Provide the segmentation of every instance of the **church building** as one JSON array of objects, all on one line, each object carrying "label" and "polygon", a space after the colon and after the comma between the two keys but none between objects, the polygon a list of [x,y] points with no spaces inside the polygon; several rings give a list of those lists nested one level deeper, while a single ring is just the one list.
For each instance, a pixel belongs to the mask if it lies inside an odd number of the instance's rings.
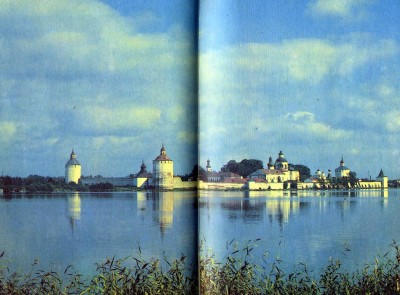
[{"label": "church building", "polygon": [[340,166],[339,167],[335,169],[335,177],[338,179],[340,179],[344,177],[350,177],[350,170],[349,168],[345,166],[345,163],[342,155],[342,158],[340,162]]},{"label": "church building", "polygon": [[285,157],[284,152],[280,151],[277,158],[274,163],[271,156],[267,165],[268,169],[260,169],[256,171],[249,175],[249,179],[256,181],[261,181],[269,183],[281,183],[289,181],[299,181],[300,177],[299,171],[295,170],[290,166],[288,161]]}]

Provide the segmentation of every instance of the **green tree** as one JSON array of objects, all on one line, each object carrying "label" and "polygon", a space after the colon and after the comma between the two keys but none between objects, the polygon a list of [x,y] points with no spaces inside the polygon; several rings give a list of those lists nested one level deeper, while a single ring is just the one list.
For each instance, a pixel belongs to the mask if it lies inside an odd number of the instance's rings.
[{"label": "green tree", "polygon": [[221,171],[235,173],[244,177],[246,177],[257,170],[263,168],[263,164],[261,160],[253,159],[244,159],[239,162],[239,163],[234,160],[231,160],[221,168]]},{"label": "green tree", "polygon": [[297,164],[295,165],[291,165],[291,166],[294,170],[299,171],[300,175],[300,181],[303,181],[308,178],[311,177],[311,170],[306,166],[301,164]]},{"label": "green tree", "polygon": [[89,188],[90,191],[95,191],[93,192],[100,191],[108,191],[113,189],[113,185],[112,184],[108,182],[103,182],[105,183],[99,183],[90,185]]}]

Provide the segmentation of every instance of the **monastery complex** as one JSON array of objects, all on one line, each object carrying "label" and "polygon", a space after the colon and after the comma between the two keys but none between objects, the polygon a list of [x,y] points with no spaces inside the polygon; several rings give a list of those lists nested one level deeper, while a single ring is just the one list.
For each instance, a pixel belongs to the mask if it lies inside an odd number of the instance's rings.
[{"label": "monastery complex", "polygon": [[65,181],[68,183],[72,182],[86,185],[90,185],[102,183],[110,183],[114,186],[126,186],[141,189],[169,190],[182,189],[237,190],[271,190],[335,188],[335,185],[339,182],[347,188],[388,188],[388,177],[381,171],[375,180],[357,180],[352,186],[350,182],[351,173],[349,168],[345,166],[343,156],[338,166],[334,171],[333,175],[329,169],[327,174],[319,170],[312,176],[300,182],[300,172],[296,170],[290,164],[281,150],[274,162],[271,156],[269,158],[266,169],[258,169],[245,178],[237,174],[230,172],[219,172],[213,171],[209,160],[207,161],[206,170],[206,175],[200,180],[195,180],[184,181],[179,177],[174,175],[174,162],[167,154],[164,143],[161,148],[160,153],[153,161],[152,172],[148,172],[145,164],[143,160],[139,172],[128,177],[81,177],[81,166],[76,157],[76,154],[72,151],[69,159],[65,166]]}]

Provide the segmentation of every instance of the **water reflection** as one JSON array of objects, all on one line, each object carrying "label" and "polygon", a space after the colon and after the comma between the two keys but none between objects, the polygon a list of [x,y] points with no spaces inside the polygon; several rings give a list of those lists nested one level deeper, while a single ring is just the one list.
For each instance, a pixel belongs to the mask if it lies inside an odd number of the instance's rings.
[{"label": "water reflection", "polygon": [[289,216],[292,214],[296,214],[300,209],[300,201],[297,199],[293,200],[289,199],[277,199],[269,200],[267,199],[265,205],[266,203],[266,207],[270,221],[274,219],[278,221],[281,226],[289,221]]},{"label": "water reflection", "polygon": [[240,218],[246,221],[262,220],[264,203],[262,199],[255,199],[243,198],[241,199],[237,199],[225,200],[221,204],[221,208],[229,211],[230,213],[228,217],[229,219],[233,219]]},{"label": "water reflection", "polygon": [[[222,196],[217,192],[214,197],[210,192],[206,197],[200,197],[200,211],[201,237],[208,241],[212,249],[216,249],[218,257],[226,257],[226,242],[234,238],[239,241],[261,238],[257,245],[259,246],[253,255],[261,255],[267,251],[272,258],[279,255],[288,270],[292,270],[294,264],[300,261],[305,262],[317,271],[326,264],[329,257],[344,259],[346,268],[352,269],[372,260],[379,251],[386,250],[391,241],[400,239],[400,230],[397,223],[397,218],[400,206],[400,190],[377,190],[349,190],[337,191],[323,190],[291,192],[275,191],[265,191],[243,192],[241,196],[230,197],[230,192]],[[351,251],[344,251],[345,244]]]},{"label": "water reflection", "polygon": [[81,198],[79,193],[77,192],[76,192],[71,195],[67,197],[68,207],[68,216],[72,230],[74,227],[76,221],[81,219]]},{"label": "water reflection", "polygon": [[306,211],[313,207],[320,214],[325,214],[330,211],[334,210],[340,212],[341,219],[344,220],[346,214],[352,214],[361,198],[369,198],[382,197],[382,205],[386,208],[388,204],[388,190],[357,190],[327,191],[312,190],[308,191],[251,191],[243,192],[240,197],[236,196],[230,198],[222,197],[217,192],[215,196],[217,200],[209,193],[201,199],[199,206],[207,211],[207,219],[210,220],[210,212],[214,211],[216,205],[227,212],[227,218],[231,220],[242,220],[245,222],[262,221],[267,216],[270,222],[277,221],[281,227],[286,223],[288,223],[291,217]]},{"label": "water reflection", "polygon": [[174,200],[174,191],[166,191],[164,192],[153,192],[152,196],[154,201],[154,211],[158,211],[157,221],[160,227],[160,231],[162,236],[164,236],[167,230],[171,228],[173,223]]},{"label": "water reflection", "polygon": [[389,193],[388,189],[385,189],[381,191],[381,194],[383,198],[382,204],[383,202],[383,207],[386,209],[388,205],[388,199]]},{"label": "water reflection", "polygon": [[142,211],[146,211],[147,207],[147,193],[145,192],[138,192],[136,193],[137,203],[137,209],[140,213]]}]

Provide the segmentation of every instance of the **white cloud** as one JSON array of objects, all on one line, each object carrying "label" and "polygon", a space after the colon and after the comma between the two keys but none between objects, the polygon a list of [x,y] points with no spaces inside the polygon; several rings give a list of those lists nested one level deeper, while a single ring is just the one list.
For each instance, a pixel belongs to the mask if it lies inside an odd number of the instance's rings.
[{"label": "white cloud", "polygon": [[393,110],[386,115],[386,125],[387,131],[391,132],[392,133],[399,133],[400,131],[400,111],[398,110]]},{"label": "white cloud", "polygon": [[[196,128],[185,112],[196,100],[195,86],[191,77],[195,60],[192,39],[185,30],[175,25],[168,27],[161,21],[157,31],[149,30],[146,24],[157,21],[146,11],[136,11],[134,17],[126,16],[106,5],[94,0],[24,1],[6,1],[0,5],[0,113],[0,118],[6,122],[14,122],[18,125],[1,124],[0,142],[18,139],[24,145],[10,144],[13,154],[9,153],[0,159],[5,170],[18,171],[20,164],[4,162],[9,157],[21,162],[23,157],[28,161],[35,156],[27,150],[44,150],[40,157],[54,159],[55,153],[61,149],[81,146],[92,151],[86,154],[86,163],[94,161],[99,152],[100,147],[117,151],[122,159],[134,156],[147,146],[158,143],[160,137],[167,141],[175,140],[179,131],[190,131]],[[181,152],[194,144],[185,142],[179,147],[173,147]],[[141,143],[132,154],[132,136]],[[33,166],[25,163],[24,173]],[[127,164],[122,160],[121,164],[126,168]],[[187,164],[181,162],[180,167]]]},{"label": "white cloud", "polygon": [[82,129],[87,132],[91,132],[103,134],[127,132],[127,130],[144,129],[149,129],[161,118],[161,110],[157,108],[145,107],[136,107],[132,106],[128,107],[117,107],[109,108],[97,106],[92,107],[88,106],[79,112],[74,123],[75,124],[74,128]]},{"label": "white cloud", "polygon": [[390,40],[369,41],[363,40],[336,42],[323,39],[295,39],[277,44],[267,43],[251,43],[232,46],[219,50],[203,53],[200,58],[200,70],[201,92],[208,96],[216,91],[222,92],[226,87],[233,91],[257,87],[262,84],[268,84],[285,83],[289,81],[306,82],[312,84],[319,83],[328,76],[336,75],[341,76],[349,75],[364,65],[369,64],[387,58],[393,57],[399,50],[398,45]]},{"label": "white cloud", "polygon": [[193,144],[197,143],[198,137],[198,136],[197,132],[193,131],[195,132],[191,131],[183,130],[184,131],[179,131],[177,134],[178,141],[181,142],[186,143]]},{"label": "white cloud", "polygon": [[333,16],[343,18],[350,20],[359,19],[365,17],[366,9],[371,5],[373,1],[369,0],[317,0],[310,3],[308,7],[312,14],[322,16]]},{"label": "white cloud", "polygon": [[0,122],[0,142],[3,142],[1,143],[6,144],[13,139],[17,132],[17,124],[14,122]]},{"label": "white cloud", "polygon": [[[354,153],[360,146],[364,147],[362,156],[367,153],[372,156],[378,152],[373,143],[365,148],[366,138],[377,143],[381,135],[388,127],[384,114],[394,106],[398,106],[396,90],[397,86],[395,79],[384,79],[378,70],[387,67],[385,75],[391,77],[398,76],[396,71],[399,49],[395,41],[384,39],[377,39],[365,34],[354,34],[343,38],[325,39],[312,38],[287,40],[277,43],[243,43],[201,53],[200,60],[200,127],[201,159],[232,155],[240,159],[249,154],[256,158],[264,159],[264,153],[282,149],[296,155],[303,154],[312,162],[316,161],[312,154],[317,150],[325,150],[324,155],[318,156],[320,161],[326,161],[330,154]],[[395,130],[398,126],[394,117],[390,129]],[[377,81],[382,79],[383,88],[376,89]],[[299,158],[298,162],[306,160]]]},{"label": "white cloud", "polygon": [[287,113],[285,116],[286,122],[282,123],[288,125],[293,133],[303,137],[303,136],[308,137],[311,142],[313,138],[318,141],[322,139],[326,141],[334,141],[343,139],[347,139],[351,137],[351,132],[333,127],[325,123],[317,121],[314,113],[300,111],[293,113]]}]

